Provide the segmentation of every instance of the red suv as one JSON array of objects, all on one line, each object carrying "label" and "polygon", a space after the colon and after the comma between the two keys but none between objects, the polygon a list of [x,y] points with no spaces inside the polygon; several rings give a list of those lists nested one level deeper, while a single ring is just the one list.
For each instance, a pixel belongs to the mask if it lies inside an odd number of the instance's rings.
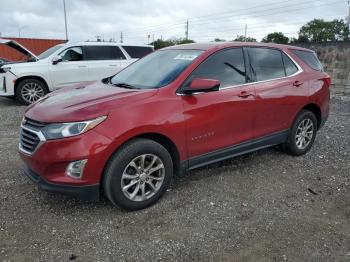
[{"label": "red suv", "polygon": [[27,108],[21,127],[19,149],[21,157],[25,163],[25,173],[43,190],[81,196],[86,199],[98,199],[103,192],[113,204],[132,210],[144,208],[156,202],[167,190],[174,174],[274,145],[280,145],[291,155],[301,155],[310,150],[317,132],[326,121],[329,110],[329,94],[330,78],[323,70],[322,66],[313,51],[293,46],[253,43],[230,42],[221,44],[193,44],[169,47],[150,54],[112,77],[86,85],[74,87],[51,93]]}]

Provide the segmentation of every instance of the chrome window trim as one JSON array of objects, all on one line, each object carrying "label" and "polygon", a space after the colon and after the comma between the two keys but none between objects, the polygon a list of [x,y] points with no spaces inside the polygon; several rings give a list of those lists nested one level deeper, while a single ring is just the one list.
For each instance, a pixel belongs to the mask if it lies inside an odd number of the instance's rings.
[{"label": "chrome window trim", "polygon": [[24,129],[31,132],[36,134],[40,140],[37,146],[33,152],[29,152],[22,147],[20,141],[18,146],[19,147],[19,151],[27,155],[33,155],[40,147],[46,140],[46,139],[41,131],[37,131],[23,126],[24,125],[21,125],[21,129]]},{"label": "chrome window trim", "polygon": [[[246,83],[244,84],[236,85],[220,88],[219,87],[219,91],[233,88],[241,87],[249,85],[253,85],[257,84],[264,83],[277,80],[286,79],[293,77],[300,74],[304,71],[300,65],[287,53],[283,50],[279,49],[276,49],[282,52],[295,64],[298,69],[298,71],[291,75],[283,77],[265,80],[253,82]],[[206,93],[207,92],[199,92],[195,93],[190,94],[193,95],[194,95]],[[180,93],[176,93],[177,95],[182,96],[187,96],[187,94]],[[266,49],[268,49],[267,47]]]}]

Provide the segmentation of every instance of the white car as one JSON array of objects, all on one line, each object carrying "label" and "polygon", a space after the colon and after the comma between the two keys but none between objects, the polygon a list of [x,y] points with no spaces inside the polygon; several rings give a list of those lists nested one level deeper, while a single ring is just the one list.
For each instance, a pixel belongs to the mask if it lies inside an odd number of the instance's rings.
[{"label": "white car", "polygon": [[68,87],[80,83],[88,82],[105,78],[115,74],[138,59],[153,51],[153,46],[147,45],[133,45],[109,42],[87,42],[60,44],[49,49],[38,56],[36,56],[28,50],[13,40],[0,39],[0,44],[5,44],[24,54],[28,58],[26,62],[10,63],[4,65],[0,67],[0,96],[15,97],[21,102],[27,104],[31,104],[50,92],[63,87]]}]

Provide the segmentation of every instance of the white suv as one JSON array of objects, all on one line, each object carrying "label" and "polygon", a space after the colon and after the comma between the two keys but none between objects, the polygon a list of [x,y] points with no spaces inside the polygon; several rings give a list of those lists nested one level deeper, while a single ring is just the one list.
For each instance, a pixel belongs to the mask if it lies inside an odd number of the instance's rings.
[{"label": "white suv", "polygon": [[109,42],[86,42],[62,44],[57,45],[49,49],[38,56],[36,56],[24,47],[14,41],[10,40],[0,39],[0,44],[6,44],[11,47],[24,54],[28,59],[24,62],[9,63],[0,67],[0,96],[16,97],[21,103],[30,104],[36,101],[46,94],[57,89],[74,85],[78,83],[82,83],[97,80],[111,76],[135,61],[153,51],[153,46],[147,45],[133,45]]}]

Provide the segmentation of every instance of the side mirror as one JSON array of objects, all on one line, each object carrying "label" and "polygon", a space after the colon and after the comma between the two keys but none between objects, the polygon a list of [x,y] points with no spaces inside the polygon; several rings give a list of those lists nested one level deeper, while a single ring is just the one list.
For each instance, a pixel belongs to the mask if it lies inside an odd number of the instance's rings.
[{"label": "side mirror", "polygon": [[196,78],[192,80],[189,86],[184,89],[183,88],[183,93],[187,94],[191,94],[199,92],[208,92],[217,91],[219,90],[220,82],[219,80],[211,79]]},{"label": "side mirror", "polygon": [[62,62],[62,57],[61,56],[57,56],[53,58],[52,63],[54,65],[59,64],[57,63]]}]

